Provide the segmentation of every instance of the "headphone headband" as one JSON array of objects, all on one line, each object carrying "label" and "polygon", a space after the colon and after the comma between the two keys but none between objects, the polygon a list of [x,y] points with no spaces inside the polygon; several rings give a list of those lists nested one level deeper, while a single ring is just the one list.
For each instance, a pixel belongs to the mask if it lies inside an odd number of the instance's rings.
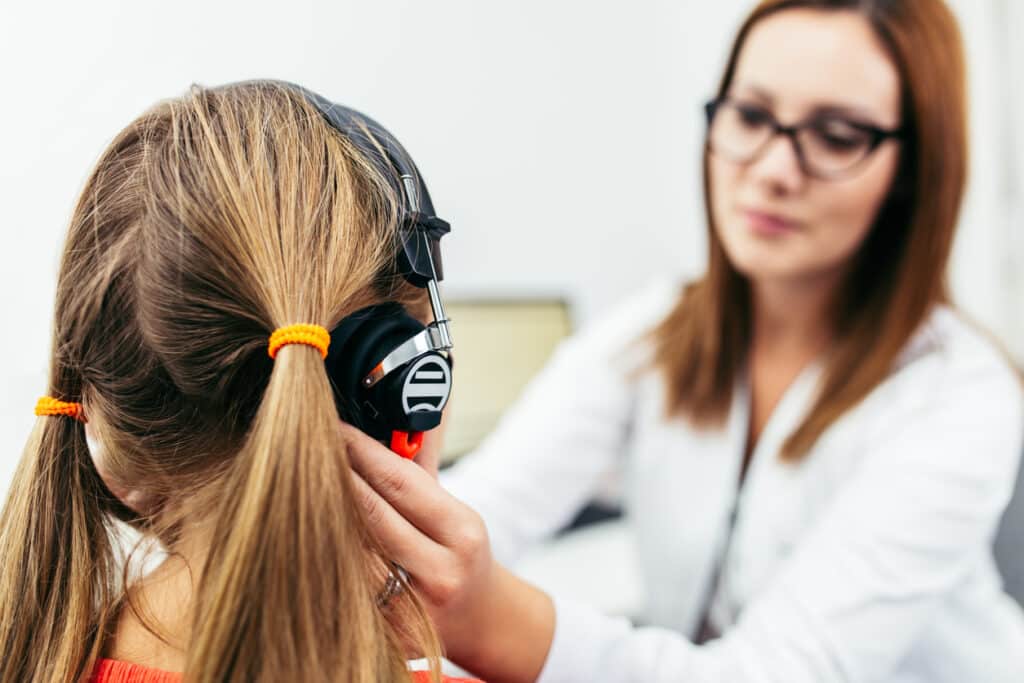
[{"label": "headphone headband", "polygon": [[450,232],[450,224],[436,215],[430,194],[412,158],[393,134],[375,120],[356,110],[334,102],[313,91],[292,82],[268,79],[256,79],[230,84],[226,87],[253,84],[275,84],[297,92],[318,109],[326,122],[354,145],[389,184],[402,204],[403,211],[399,228],[400,248],[397,255],[398,270],[408,282],[418,287],[427,287],[430,280],[441,282],[444,278],[439,239]]},{"label": "headphone headband", "polygon": [[[397,195],[406,199],[407,204],[418,204],[418,210],[432,216],[435,212],[429,193],[413,161],[404,148],[390,132],[375,120],[353,109],[331,101],[308,89],[292,83],[281,83],[299,92],[315,105],[330,125],[345,135],[369,160],[392,185]],[[399,179],[406,176],[413,178],[415,183],[414,190],[418,195],[411,202],[406,187]]]},{"label": "headphone headband", "polygon": [[356,146],[392,187],[395,193],[403,202],[402,224],[399,229],[402,247],[399,253],[399,271],[410,283],[422,288],[431,280],[443,281],[443,268],[440,249],[440,239],[450,231],[450,224],[437,216],[428,189],[411,157],[395,136],[377,121],[358,111],[331,101],[315,92],[293,83],[281,81],[279,83],[300,93],[319,110],[326,121]]}]

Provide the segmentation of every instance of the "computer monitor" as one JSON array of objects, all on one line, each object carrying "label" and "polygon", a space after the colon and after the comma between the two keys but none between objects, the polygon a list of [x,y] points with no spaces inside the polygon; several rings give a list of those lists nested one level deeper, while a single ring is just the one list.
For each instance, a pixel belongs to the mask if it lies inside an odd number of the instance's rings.
[{"label": "computer monitor", "polygon": [[445,307],[455,344],[453,351],[453,390],[446,418],[445,442],[442,452],[442,464],[449,464],[460,456],[473,450],[495,426],[501,416],[512,404],[532,377],[544,366],[558,343],[572,332],[570,309],[566,298],[469,298],[447,297]]}]

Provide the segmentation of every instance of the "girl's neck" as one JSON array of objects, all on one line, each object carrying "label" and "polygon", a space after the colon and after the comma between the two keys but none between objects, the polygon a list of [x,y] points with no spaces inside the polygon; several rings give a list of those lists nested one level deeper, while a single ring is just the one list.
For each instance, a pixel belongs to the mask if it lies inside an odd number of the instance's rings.
[{"label": "girl's neck", "polygon": [[185,653],[191,632],[193,599],[209,549],[209,537],[205,534],[197,531],[183,537],[163,562],[130,587],[132,602],[137,606],[142,618],[132,610],[126,599],[118,616],[113,637],[104,645],[104,656],[167,671],[182,671],[185,665]]}]

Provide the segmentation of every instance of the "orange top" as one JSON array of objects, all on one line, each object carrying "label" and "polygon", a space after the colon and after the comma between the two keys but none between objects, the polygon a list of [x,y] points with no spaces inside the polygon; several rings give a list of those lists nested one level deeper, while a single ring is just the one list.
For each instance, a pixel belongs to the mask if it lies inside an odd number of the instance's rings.
[{"label": "orange top", "polygon": [[[88,683],[180,683],[182,677],[180,673],[169,672],[119,660],[99,659],[91,677]],[[429,683],[430,679],[428,671],[411,671],[411,683]],[[456,678],[443,676],[442,680],[446,683],[483,683],[476,679]]]}]

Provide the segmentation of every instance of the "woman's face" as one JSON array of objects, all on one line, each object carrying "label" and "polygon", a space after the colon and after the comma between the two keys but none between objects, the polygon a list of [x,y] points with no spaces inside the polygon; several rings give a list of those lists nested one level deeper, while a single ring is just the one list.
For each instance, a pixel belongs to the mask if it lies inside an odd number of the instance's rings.
[{"label": "woman's face", "polygon": [[[819,179],[803,173],[791,139],[778,134],[764,145],[759,156],[743,163],[713,151],[709,160],[711,209],[718,236],[733,267],[755,282],[789,282],[812,281],[841,273],[867,235],[877,213],[892,184],[899,157],[897,141],[887,139],[857,167],[839,179]],[[889,131],[900,126],[900,82],[898,72],[867,22],[854,12],[790,9],[765,18],[753,27],[742,48],[728,93],[737,126],[763,125],[766,114],[785,126],[811,121],[818,123],[805,139],[817,142],[816,158],[828,160],[830,153],[841,159],[841,147],[855,143],[859,130],[846,124],[866,124]]]}]

